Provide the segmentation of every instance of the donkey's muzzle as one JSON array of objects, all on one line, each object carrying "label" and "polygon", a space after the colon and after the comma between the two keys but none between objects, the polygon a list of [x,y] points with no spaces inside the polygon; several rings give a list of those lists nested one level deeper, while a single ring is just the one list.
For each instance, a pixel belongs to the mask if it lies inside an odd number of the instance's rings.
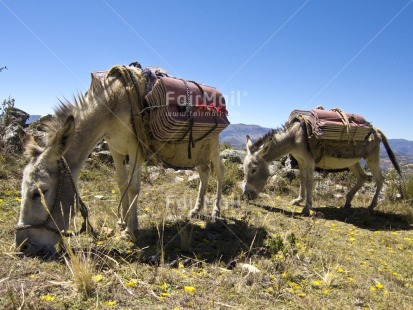
[{"label": "donkey's muzzle", "polygon": [[56,250],[54,246],[47,244],[42,244],[38,242],[34,241],[30,241],[27,235],[21,232],[17,232],[15,240],[15,247],[19,254],[26,256],[33,257],[38,257],[46,259],[52,257],[56,254]]},{"label": "donkey's muzzle", "polygon": [[249,200],[255,200],[258,196],[258,195],[256,191],[248,190],[244,190],[243,195],[244,199]]}]

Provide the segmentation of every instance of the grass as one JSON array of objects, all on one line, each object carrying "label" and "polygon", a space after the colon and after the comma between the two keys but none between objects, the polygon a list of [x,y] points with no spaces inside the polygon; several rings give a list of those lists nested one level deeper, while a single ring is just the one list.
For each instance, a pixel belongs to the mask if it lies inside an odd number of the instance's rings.
[{"label": "grass", "polygon": [[[290,202],[298,190],[296,178],[290,181],[278,179],[271,183],[256,202],[249,203],[236,197],[240,194],[238,187],[242,179],[238,166],[226,162],[227,174],[224,207],[221,214],[229,220],[215,223],[201,219],[186,221],[185,216],[195,201],[197,188],[184,172],[179,175],[185,180],[175,183],[177,173],[163,169],[155,179],[147,171],[139,199],[139,240],[137,246],[121,239],[116,216],[119,196],[112,166],[95,165],[82,172],[79,187],[83,199],[91,208],[91,221],[102,237],[97,242],[87,235],[65,239],[61,258],[45,260],[18,256],[13,248],[14,226],[18,219],[20,175],[24,162],[17,158],[9,159],[3,156],[0,161],[3,170],[0,187],[0,307],[6,309],[271,309],[411,309],[413,302],[413,264],[411,258],[413,253],[412,198],[401,200],[395,196],[396,179],[389,178],[376,213],[370,214],[366,209],[371,199],[371,189],[358,194],[350,210],[341,209],[345,194],[352,181],[347,175],[321,176],[316,179],[315,204],[317,215],[310,217],[301,217],[301,207],[290,206]],[[211,179],[208,209],[202,212],[207,216],[212,208],[214,185]],[[404,194],[412,193],[412,178],[407,178]],[[77,216],[71,226],[78,225],[82,219]]]}]

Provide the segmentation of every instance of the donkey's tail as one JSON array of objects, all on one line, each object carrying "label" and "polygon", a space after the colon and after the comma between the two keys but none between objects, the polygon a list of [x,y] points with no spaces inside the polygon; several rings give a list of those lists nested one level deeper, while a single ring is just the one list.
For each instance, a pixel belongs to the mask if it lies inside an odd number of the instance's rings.
[{"label": "donkey's tail", "polygon": [[396,170],[400,176],[403,181],[403,179],[402,172],[395,155],[390,146],[386,137],[382,131],[376,128],[377,132],[380,134],[383,144],[392,163]]}]

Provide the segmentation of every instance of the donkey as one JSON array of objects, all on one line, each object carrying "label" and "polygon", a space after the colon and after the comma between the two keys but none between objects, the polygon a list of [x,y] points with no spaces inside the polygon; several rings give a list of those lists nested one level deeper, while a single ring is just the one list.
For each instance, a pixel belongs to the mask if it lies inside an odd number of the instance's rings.
[{"label": "donkey", "polygon": [[[93,76],[91,84],[86,93],[78,96],[73,103],[63,102],[56,108],[54,117],[45,124],[44,147],[40,147],[30,135],[24,139],[25,156],[29,162],[23,172],[21,192],[22,196],[19,219],[16,227],[15,246],[26,255],[38,255],[47,256],[55,253],[55,246],[60,240],[63,232],[68,229],[71,217],[75,212],[80,199],[77,189],[78,178],[83,164],[94,147],[102,138],[106,140],[113,158],[120,193],[124,193],[121,200],[122,207],[119,216],[119,222],[122,226],[121,236],[136,243],[138,224],[138,196],[140,191],[141,171],[145,158],[141,148],[133,124],[133,116],[131,112],[131,86],[116,73],[109,72],[103,81]],[[211,163],[214,165],[217,181],[216,198],[213,205],[212,218],[219,216],[222,192],[223,166],[219,156],[219,135],[211,134],[195,144],[191,151],[192,157],[188,158],[188,143],[163,143],[145,135],[153,151],[153,155],[175,167],[196,167],[200,177],[199,190],[195,206],[190,211],[188,217],[194,217],[204,205]],[[137,93],[145,94],[146,81],[142,71],[136,68],[133,69],[138,89]],[[124,165],[125,155],[129,155],[129,169]]]},{"label": "donkey", "polygon": [[[264,187],[269,174],[269,163],[285,155],[290,154],[297,160],[300,173],[300,188],[298,197],[292,201],[292,205],[298,205],[305,200],[305,205],[302,211],[302,215],[309,215],[312,208],[313,200],[313,177],[315,168],[319,168],[323,170],[334,170],[347,168],[356,176],[357,181],[353,188],[347,193],[344,208],[350,208],[352,199],[368,178],[360,164],[361,157],[347,158],[336,157],[325,155],[316,163],[315,158],[309,149],[306,126],[302,121],[287,122],[282,128],[272,130],[254,143],[253,144],[248,134],[246,143],[247,155],[243,163],[244,175],[244,179],[242,187],[244,197],[248,199],[253,199],[257,198],[258,194]],[[391,161],[401,177],[401,171],[394,154],[389,145],[386,136],[378,129],[373,127],[373,130],[365,142],[365,158],[376,183],[376,190],[368,210],[372,210],[377,206],[378,198],[384,182],[384,178],[381,172],[379,163],[380,143],[383,143]],[[354,148],[361,147],[354,145]]]}]

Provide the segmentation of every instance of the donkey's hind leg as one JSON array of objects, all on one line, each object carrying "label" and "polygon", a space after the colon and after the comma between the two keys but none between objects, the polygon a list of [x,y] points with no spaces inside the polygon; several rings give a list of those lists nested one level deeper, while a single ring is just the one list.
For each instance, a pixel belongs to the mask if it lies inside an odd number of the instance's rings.
[{"label": "donkey's hind leg", "polygon": [[377,205],[379,195],[383,186],[384,180],[384,178],[381,172],[379,162],[379,156],[372,156],[368,158],[367,159],[367,163],[370,170],[375,180],[376,184],[376,190],[371,203],[368,208],[371,212]]},{"label": "donkey's hind leg", "polygon": [[360,165],[360,163],[359,162],[354,165],[349,167],[349,170],[356,176],[357,180],[356,184],[353,187],[347,194],[346,196],[346,200],[344,206],[344,208],[350,208],[351,206],[351,202],[354,197],[354,196],[363,185],[368,178],[368,177]]},{"label": "donkey's hind leg", "polygon": [[212,159],[212,163],[215,169],[214,169],[217,180],[216,195],[215,201],[214,201],[212,213],[211,215],[213,219],[215,219],[220,216],[220,211],[222,195],[222,190],[224,175],[224,168],[221,160],[218,153],[217,157]]},{"label": "donkey's hind leg", "polygon": [[199,174],[200,180],[198,195],[195,207],[191,209],[188,215],[188,218],[191,218],[197,215],[202,208],[204,207],[206,191],[207,191],[208,180],[209,180],[210,169],[209,165],[197,165],[196,168]]}]

